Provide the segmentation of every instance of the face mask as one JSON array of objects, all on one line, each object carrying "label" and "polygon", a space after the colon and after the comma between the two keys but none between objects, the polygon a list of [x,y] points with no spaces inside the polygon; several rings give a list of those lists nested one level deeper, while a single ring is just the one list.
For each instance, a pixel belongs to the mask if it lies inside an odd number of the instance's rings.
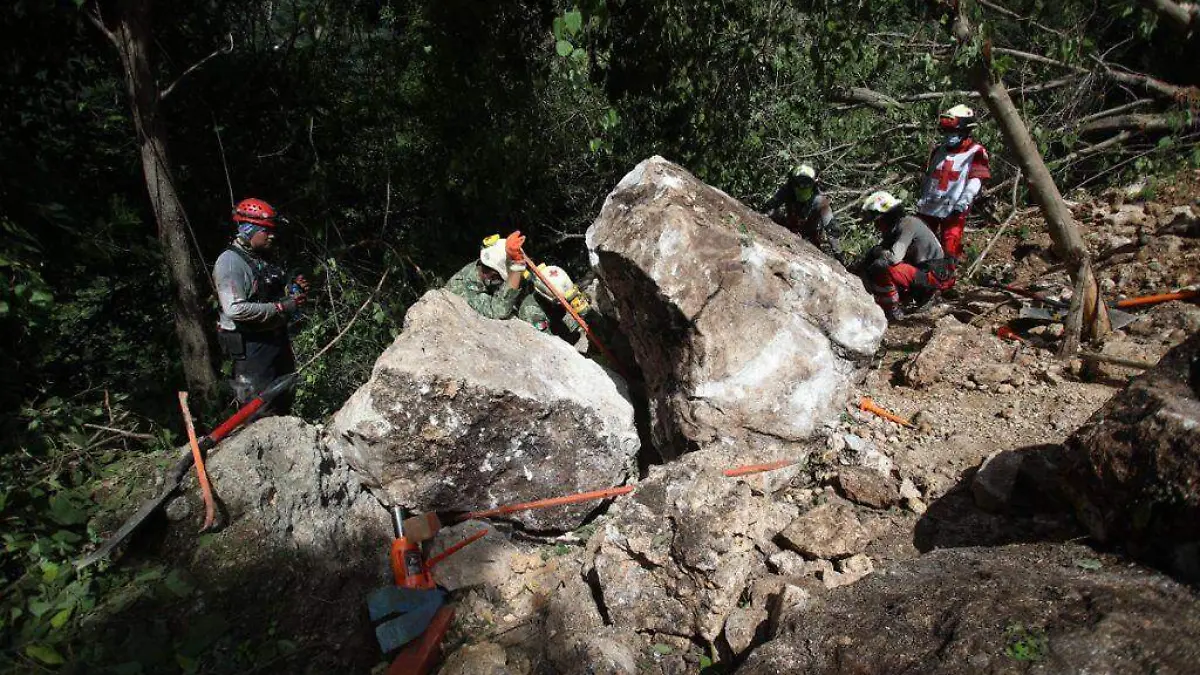
[{"label": "face mask", "polygon": [[960,134],[954,134],[952,135],[948,135],[945,140],[945,146],[952,148],[959,146],[963,141],[965,137]]}]

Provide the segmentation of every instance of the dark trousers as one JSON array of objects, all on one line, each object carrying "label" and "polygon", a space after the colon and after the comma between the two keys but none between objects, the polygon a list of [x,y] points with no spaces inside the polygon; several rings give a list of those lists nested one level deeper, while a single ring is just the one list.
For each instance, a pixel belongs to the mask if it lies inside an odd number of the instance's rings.
[{"label": "dark trousers", "polygon": [[[222,348],[233,364],[232,386],[239,405],[243,406],[280,376],[294,372],[296,368],[295,359],[287,332],[282,330],[258,333],[242,331],[220,331],[219,336]],[[270,414],[289,415],[293,399],[293,391],[289,389],[278,396],[271,404],[266,412]]]}]

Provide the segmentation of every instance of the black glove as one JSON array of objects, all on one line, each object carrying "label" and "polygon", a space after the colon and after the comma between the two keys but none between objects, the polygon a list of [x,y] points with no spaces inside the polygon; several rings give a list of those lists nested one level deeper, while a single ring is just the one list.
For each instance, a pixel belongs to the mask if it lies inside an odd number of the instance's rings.
[{"label": "black glove", "polygon": [[878,276],[887,273],[891,265],[887,257],[885,256],[879,256],[869,262],[866,269],[871,276]]}]

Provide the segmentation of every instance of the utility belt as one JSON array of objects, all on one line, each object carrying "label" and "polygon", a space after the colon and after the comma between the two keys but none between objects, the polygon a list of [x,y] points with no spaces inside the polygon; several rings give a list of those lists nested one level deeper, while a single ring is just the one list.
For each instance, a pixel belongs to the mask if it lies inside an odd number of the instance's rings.
[{"label": "utility belt", "polygon": [[957,279],[957,260],[952,257],[945,257],[927,261],[917,266],[919,272],[914,281],[914,289],[931,293],[935,291],[944,291],[953,287]]},{"label": "utility belt", "polygon": [[228,356],[234,359],[246,358],[246,343],[286,344],[288,340],[288,335],[285,328],[262,331],[228,330],[219,327],[217,332],[218,342],[223,352]]}]

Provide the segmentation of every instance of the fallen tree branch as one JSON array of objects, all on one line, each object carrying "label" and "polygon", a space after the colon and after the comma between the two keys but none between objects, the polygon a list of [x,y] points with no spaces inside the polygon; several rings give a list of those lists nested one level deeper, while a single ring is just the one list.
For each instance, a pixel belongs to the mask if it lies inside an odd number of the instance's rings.
[{"label": "fallen tree branch", "polygon": [[1046,26],[1035,20],[1008,9],[994,2],[987,0],[979,0],[979,4],[983,6],[1020,21],[1029,23],[1043,30],[1059,36],[1065,37],[1064,33],[1056,29]]},{"label": "fallen tree branch", "polygon": [[1071,70],[1080,73],[1087,73],[1087,69],[1045,56],[1013,49],[1009,48],[993,47],[993,53],[1006,55],[1025,60],[1041,63]]},{"label": "fallen tree branch", "polygon": [[1127,130],[1132,130],[1144,133],[1149,132],[1173,132],[1190,130],[1194,128],[1200,128],[1200,117],[1188,114],[1181,124],[1180,118],[1167,114],[1129,114],[1107,117],[1089,122],[1079,127],[1079,131],[1083,134]]},{"label": "fallen tree branch", "polygon": [[1093,56],[1093,60],[1100,65],[1105,76],[1114,81],[1131,86],[1138,87],[1147,91],[1161,95],[1178,103],[1192,106],[1200,103],[1200,88],[1193,86],[1178,86],[1149,76],[1122,70],[1115,69],[1107,63]]},{"label": "fallen tree branch", "polygon": [[1057,129],[1061,132],[1073,127],[1077,127],[1092,121],[1103,118],[1126,113],[1149,104],[1154,103],[1153,99],[1143,98],[1129,103],[1085,116],[1071,121]]},{"label": "fallen tree branch", "polygon": [[107,426],[99,425],[84,422],[83,427],[97,430],[110,432],[122,436],[138,440],[148,441],[152,440],[156,437],[150,434],[133,432],[119,429]]},{"label": "fallen tree branch", "polygon": [[1072,152],[1065,156],[1050,163],[1052,167],[1059,168],[1064,165],[1068,165],[1078,159],[1086,158],[1132,139],[1137,134],[1128,130],[1124,130],[1119,133],[1101,142],[1085,146]]},{"label": "fallen tree branch", "polygon": [[1013,181],[1012,200],[1012,207],[1009,215],[972,265],[965,276],[966,279],[972,279],[983,263],[992,248],[1005,232],[1018,215],[1017,200],[1019,184],[1022,174],[1022,170],[1018,167],[1018,172]]},{"label": "fallen tree branch", "polygon": [[903,107],[900,102],[884,94],[862,87],[850,87],[834,91],[833,100],[846,103],[859,103],[883,111],[898,107]]},{"label": "fallen tree branch", "polygon": [[[975,90],[955,90],[928,92],[895,97],[862,87],[856,87],[843,91],[846,97],[837,99],[857,105],[864,105],[883,110],[893,107],[903,107],[903,104],[946,98],[980,98],[981,94]],[[1013,90],[1011,94],[1021,95],[1037,93],[1058,89],[1077,81],[1083,73],[1073,75]]]},{"label": "fallen tree branch", "polygon": [[1152,9],[1160,15],[1166,18],[1178,29],[1189,35],[1200,22],[1200,6],[1192,3],[1178,3],[1171,0],[1142,0],[1142,4]]}]

